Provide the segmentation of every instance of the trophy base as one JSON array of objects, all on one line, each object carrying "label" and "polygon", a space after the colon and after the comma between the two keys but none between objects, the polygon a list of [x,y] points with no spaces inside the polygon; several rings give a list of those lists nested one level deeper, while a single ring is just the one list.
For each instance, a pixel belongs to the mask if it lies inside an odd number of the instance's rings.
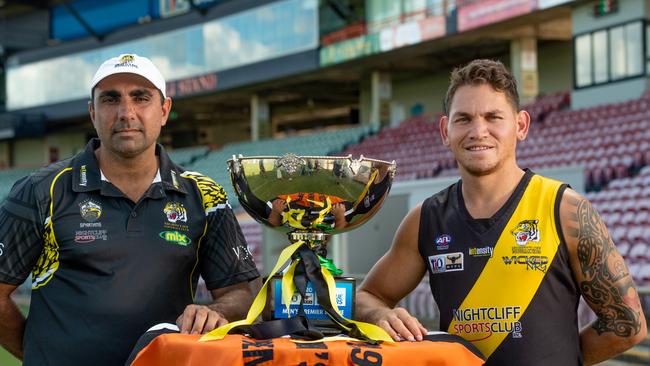
[{"label": "trophy base", "polygon": [[[303,304],[305,315],[315,327],[325,335],[341,334],[341,328],[336,325],[330,318],[323,308],[318,303],[317,296],[312,285],[308,281],[305,297]],[[288,318],[287,308],[281,296],[282,290],[282,277],[277,275],[270,280],[267,299],[267,305],[262,316],[264,321]],[[353,319],[355,302],[356,280],[351,277],[335,277],[336,287],[336,305],[343,316],[348,319]],[[291,299],[291,303],[289,309],[292,317],[297,316],[301,300],[301,296],[296,290]]]}]

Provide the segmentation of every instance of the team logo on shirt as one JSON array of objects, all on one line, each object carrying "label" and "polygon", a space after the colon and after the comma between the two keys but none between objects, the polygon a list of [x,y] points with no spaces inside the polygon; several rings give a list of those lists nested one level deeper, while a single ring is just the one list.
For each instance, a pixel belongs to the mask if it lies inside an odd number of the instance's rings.
[{"label": "team logo on shirt", "polygon": [[452,239],[450,235],[446,234],[442,234],[442,235],[437,236],[435,240],[437,250],[444,250],[448,249]]},{"label": "team logo on shirt", "polygon": [[464,271],[464,257],[462,252],[457,252],[455,253],[450,253],[430,256],[428,257],[431,270],[432,274],[456,271]]},{"label": "team logo on shirt", "polygon": [[168,202],[165,206],[163,210],[166,216],[168,221],[172,223],[175,223],[179,221],[183,222],[187,222],[187,211],[181,203],[175,202]]},{"label": "team logo on shirt", "polygon": [[100,205],[92,200],[88,199],[81,202],[79,205],[82,218],[88,222],[95,222],[100,218],[102,213],[102,209]]},{"label": "team logo on shirt", "polygon": [[525,246],[529,242],[540,242],[540,236],[537,223],[538,224],[539,220],[535,219],[536,220],[524,220],[519,223],[511,232],[515,237],[516,243],[521,246]]},{"label": "team logo on shirt", "polygon": [[3,254],[3,252],[5,245],[4,243],[0,243],[0,256],[4,255]]}]

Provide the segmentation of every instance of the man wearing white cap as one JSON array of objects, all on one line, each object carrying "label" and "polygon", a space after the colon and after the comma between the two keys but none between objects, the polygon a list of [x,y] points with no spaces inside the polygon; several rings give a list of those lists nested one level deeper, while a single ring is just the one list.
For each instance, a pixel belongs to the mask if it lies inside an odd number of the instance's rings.
[{"label": "man wearing white cap", "polygon": [[[124,363],[137,339],[150,327],[161,322],[176,322],[183,333],[202,333],[244,316],[252,300],[248,282],[259,277],[242,233],[221,186],[199,173],[186,171],[173,163],[157,140],[171,110],[171,99],[166,97],[164,77],[149,59],[133,54],[124,54],[106,61],[98,69],[90,85],[89,113],[98,138],[90,141],[84,151],[69,159],[50,165],[18,181],[0,209],[0,241],[3,245],[0,254],[0,343],[26,365],[119,365]],[[28,319],[22,317],[9,295],[32,273],[32,299]],[[210,306],[192,305],[199,275],[203,277],[215,300]]]}]

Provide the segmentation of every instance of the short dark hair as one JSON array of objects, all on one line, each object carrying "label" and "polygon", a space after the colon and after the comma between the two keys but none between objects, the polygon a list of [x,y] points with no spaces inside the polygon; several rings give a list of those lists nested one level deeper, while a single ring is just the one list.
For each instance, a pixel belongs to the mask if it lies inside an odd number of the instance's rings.
[{"label": "short dark hair", "polygon": [[445,97],[444,104],[444,108],[445,114],[449,114],[453,98],[458,88],[467,85],[476,86],[486,84],[490,85],[495,91],[504,93],[507,99],[517,112],[519,109],[519,97],[516,80],[513,76],[500,61],[485,59],[477,59],[462,67],[455,68],[452,72],[450,78],[450,84]]},{"label": "short dark hair", "polygon": [[[160,95],[161,105],[164,105],[165,99],[165,98],[162,92],[158,89],[156,89]],[[90,102],[93,103],[94,103],[94,94],[96,87],[96,86],[91,89],[91,98]]]}]

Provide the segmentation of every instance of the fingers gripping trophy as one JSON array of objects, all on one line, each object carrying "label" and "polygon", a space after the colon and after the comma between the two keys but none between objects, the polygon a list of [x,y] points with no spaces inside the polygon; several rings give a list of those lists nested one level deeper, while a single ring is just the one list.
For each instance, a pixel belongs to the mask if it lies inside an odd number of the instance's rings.
[{"label": "fingers gripping trophy", "polygon": [[[334,279],[343,273],[327,256],[327,243],[332,235],[351,230],[365,223],[378,211],[389,191],[396,171],[396,164],[367,158],[308,156],[288,154],[281,157],[263,156],[248,157],[234,156],[228,163],[232,183],[241,205],[254,219],[267,226],[287,233],[289,242],[280,255],[268,278],[257,295],[245,319],[227,324],[205,335],[202,340],[222,339],[229,332],[248,333],[254,338],[267,339],[289,334],[312,339],[322,339],[324,326],[314,326],[314,305],[326,320],[317,323],[353,338],[369,341],[393,341],[384,330],[374,325],[352,320],[353,301],[341,301],[339,286],[346,286]],[[275,303],[281,306],[273,313],[282,314],[275,319],[253,324],[267,306],[268,292],[274,293]],[[350,305],[346,315],[340,306],[342,302]],[[269,282],[274,287],[281,291],[269,291]],[[351,288],[348,292],[353,300],[354,294]],[[353,284],[354,279],[346,279]]]}]

